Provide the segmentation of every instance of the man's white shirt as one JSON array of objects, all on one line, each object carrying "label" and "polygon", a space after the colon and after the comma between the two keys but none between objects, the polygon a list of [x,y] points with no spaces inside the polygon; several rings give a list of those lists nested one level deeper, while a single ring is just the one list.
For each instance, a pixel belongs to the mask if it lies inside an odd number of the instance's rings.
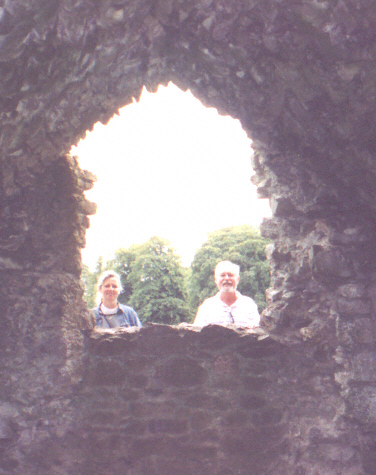
[{"label": "man's white shirt", "polygon": [[213,324],[217,324],[221,325],[232,324],[244,327],[253,327],[259,325],[260,319],[256,303],[249,297],[241,295],[237,290],[236,293],[237,299],[233,304],[229,306],[220,299],[220,295],[219,291],[216,295],[205,300],[199,308],[193,325],[202,326]]}]

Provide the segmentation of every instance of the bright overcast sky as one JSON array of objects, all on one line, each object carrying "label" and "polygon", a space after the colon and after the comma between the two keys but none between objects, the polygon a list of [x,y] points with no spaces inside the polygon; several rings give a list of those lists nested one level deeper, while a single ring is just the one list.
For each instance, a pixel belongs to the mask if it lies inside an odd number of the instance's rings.
[{"label": "bright overcast sky", "polygon": [[256,199],[256,189],[251,183],[251,143],[238,121],[218,114],[215,108],[206,108],[189,92],[183,92],[171,83],[166,87],[160,87],[155,95],[144,90],[139,102],[127,106],[105,126],[99,123],[86,136],[71,153],[78,156],[81,168],[89,170],[97,175],[98,180],[93,189],[86,193],[86,198],[98,204],[97,214],[90,217],[90,226],[86,234],[87,246],[82,252],[82,261],[93,270],[99,255],[107,259],[113,256],[116,249],[144,242],[154,235],[168,239],[181,257],[183,264],[189,266],[196,251],[207,238],[207,233],[226,227],[244,224],[259,225],[263,216],[271,216],[268,201]]}]

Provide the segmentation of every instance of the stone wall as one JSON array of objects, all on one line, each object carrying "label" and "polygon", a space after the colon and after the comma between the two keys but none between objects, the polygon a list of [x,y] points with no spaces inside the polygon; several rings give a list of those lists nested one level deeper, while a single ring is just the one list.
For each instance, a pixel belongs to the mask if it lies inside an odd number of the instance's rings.
[{"label": "stone wall", "polygon": [[[372,0],[249,0],[105,0],[100,2],[81,0],[3,0],[0,4],[0,329],[0,473],[85,473],[85,466],[104,474],[109,444],[114,449],[114,464],[124,463],[129,473],[146,473],[145,464],[157,473],[175,473],[199,467],[209,473],[329,473],[375,474],[375,316],[376,293],[375,252],[375,103],[376,93],[375,56],[376,6]],[[80,250],[94,205],[86,201],[82,193],[93,185],[94,176],[79,169],[69,150],[98,121],[105,123],[121,108],[139,97],[144,85],[151,91],[170,81],[193,92],[204,104],[239,119],[254,145],[253,164],[259,195],[270,200],[274,218],[263,223],[262,232],[275,243],[267,249],[273,275],[262,323],[270,335],[264,341],[230,332],[216,348],[219,329],[194,330],[150,327],[136,335],[90,336],[91,324],[79,284]],[[108,403],[113,408],[103,420],[91,418],[89,407]],[[227,360],[240,384],[229,389],[219,385],[222,375],[226,382]],[[196,384],[180,386],[167,369],[179,370]],[[172,413],[152,416],[152,402],[172,405]],[[270,438],[262,458],[252,448],[269,434]],[[127,378],[124,388],[106,367]],[[222,399],[235,401],[226,410],[215,405]],[[264,378],[266,386],[256,390],[247,378],[256,383]],[[134,357],[117,349],[134,348]],[[113,465],[109,473],[117,473],[120,465]],[[256,361],[263,370],[256,375]],[[128,439],[126,427],[134,434]]]},{"label": "stone wall", "polygon": [[[9,445],[2,463],[3,473],[11,473],[14,466],[17,473],[44,474],[52,473],[99,474],[123,473],[140,475],[165,474],[303,474],[307,473],[344,474],[361,473],[359,442],[346,417],[344,403],[334,379],[336,364],[319,353],[309,356],[300,348],[289,348],[264,333],[254,334],[216,326],[207,327],[200,331],[192,326],[182,324],[178,327],[150,325],[140,330],[97,332],[86,333],[82,381],[67,393],[61,385],[48,391],[44,388],[39,395],[40,406],[23,421],[24,407],[12,415],[13,426],[3,418],[3,424],[9,423]],[[27,454],[20,450],[20,442],[25,443],[25,426],[33,423],[35,432],[27,439]],[[15,410],[9,403],[7,411]]]}]

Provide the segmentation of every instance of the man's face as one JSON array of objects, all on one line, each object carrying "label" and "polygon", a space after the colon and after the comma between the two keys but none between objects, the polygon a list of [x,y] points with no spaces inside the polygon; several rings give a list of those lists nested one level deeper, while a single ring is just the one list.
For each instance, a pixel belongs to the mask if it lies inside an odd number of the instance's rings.
[{"label": "man's face", "polygon": [[216,275],[215,278],[215,282],[220,292],[235,292],[237,285],[239,281],[239,276],[237,276],[231,271],[227,270],[223,270],[223,271]]}]

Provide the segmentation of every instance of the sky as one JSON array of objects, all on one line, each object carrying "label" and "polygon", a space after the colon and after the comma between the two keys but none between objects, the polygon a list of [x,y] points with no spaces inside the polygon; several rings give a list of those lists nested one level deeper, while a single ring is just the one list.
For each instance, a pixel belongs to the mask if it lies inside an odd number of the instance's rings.
[{"label": "sky", "polygon": [[189,266],[197,249],[207,240],[208,233],[230,226],[246,224],[257,226],[261,223],[263,216],[271,216],[268,200],[256,199],[256,187],[249,181],[252,174],[251,159],[251,142],[238,121],[228,116],[220,116],[216,109],[204,107],[190,92],[184,92],[171,83],[167,87],[160,86],[157,93],[149,93],[144,89],[139,102],[134,102],[120,110],[120,116],[115,115],[106,126],[97,122],[92,131],[71,150],[72,154],[78,156],[80,167],[94,173],[98,180],[93,189],[85,193],[87,199],[97,203],[97,214],[90,217],[90,227],[86,233],[86,246],[82,251],[82,261],[93,271],[99,255],[106,260],[113,257],[116,249],[144,242],[153,236],[158,236],[169,240],[185,266]]}]

